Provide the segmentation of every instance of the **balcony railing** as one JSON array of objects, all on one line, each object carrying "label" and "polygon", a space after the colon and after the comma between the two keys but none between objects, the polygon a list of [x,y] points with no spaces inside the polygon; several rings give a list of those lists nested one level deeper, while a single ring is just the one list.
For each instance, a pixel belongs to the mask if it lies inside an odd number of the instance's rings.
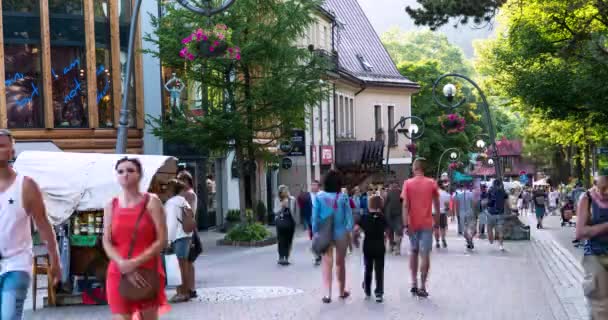
[{"label": "balcony railing", "polygon": [[328,71],[337,71],[339,63],[338,54],[337,52],[329,52],[325,50],[321,49],[313,49],[313,53],[322,58],[327,59],[328,65]]}]

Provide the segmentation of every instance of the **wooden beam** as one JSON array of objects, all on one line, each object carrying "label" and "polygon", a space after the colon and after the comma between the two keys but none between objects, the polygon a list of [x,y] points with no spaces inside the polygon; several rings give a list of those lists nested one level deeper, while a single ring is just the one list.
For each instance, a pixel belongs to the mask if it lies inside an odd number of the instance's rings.
[{"label": "wooden beam", "polygon": [[84,12],[86,55],[86,70],[87,92],[87,100],[89,124],[90,129],[99,127],[99,115],[97,101],[97,88],[96,65],[95,38],[95,16],[93,0],[84,0]]},{"label": "wooden beam", "polygon": [[0,1],[0,128],[7,128],[8,124],[7,113],[6,90],[5,83],[5,57],[4,50],[3,27],[3,20],[2,16],[3,12],[2,7],[2,1]]},{"label": "wooden beam", "polygon": [[[117,130],[112,128],[110,129],[101,128],[99,129],[68,129],[70,130],[62,129],[12,129],[14,137],[19,141],[24,140],[72,139],[116,139],[117,135]],[[136,129],[128,129],[128,135],[129,139],[143,139],[143,131]]]},{"label": "wooden beam", "polygon": [[136,126],[139,130],[144,128],[145,114],[144,105],[145,101],[143,85],[143,61],[141,51],[142,47],[141,30],[141,13],[137,23],[137,27],[135,36],[134,55],[134,74],[136,102],[136,113],[135,117],[136,121]]},{"label": "wooden beam", "polygon": [[120,116],[121,100],[121,75],[120,48],[119,9],[119,4],[118,0],[109,0],[110,35],[111,49],[111,71],[113,95],[114,117],[113,124],[117,129]]},{"label": "wooden beam", "polygon": [[51,56],[50,39],[50,22],[48,0],[40,0],[40,13],[41,35],[42,74],[42,76],[43,90],[42,88],[44,110],[45,126],[47,128],[54,128],[54,116],[52,92]]}]

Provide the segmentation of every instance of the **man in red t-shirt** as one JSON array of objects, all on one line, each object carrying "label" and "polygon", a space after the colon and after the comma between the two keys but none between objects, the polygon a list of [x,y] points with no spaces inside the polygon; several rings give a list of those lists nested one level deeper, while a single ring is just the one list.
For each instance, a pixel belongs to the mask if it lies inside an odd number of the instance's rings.
[{"label": "man in red t-shirt", "polygon": [[[420,297],[427,297],[426,285],[430,263],[430,253],[432,248],[433,224],[434,222],[432,213],[434,204],[436,212],[440,212],[440,204],[438,186],[436,182],[432,179],[424,176],[424,163],[422,159],[416,159],[413,164],[414,177],[404,182],[401,195],[403,202],[403,224],[406,232],[409,237],[411,246],[410,264],[412,284],[411,293]],[[418,257],[420,254],[422,261],[420,268],[421,274],[421,286],[419,289],[417,280],[418,270]]]}]

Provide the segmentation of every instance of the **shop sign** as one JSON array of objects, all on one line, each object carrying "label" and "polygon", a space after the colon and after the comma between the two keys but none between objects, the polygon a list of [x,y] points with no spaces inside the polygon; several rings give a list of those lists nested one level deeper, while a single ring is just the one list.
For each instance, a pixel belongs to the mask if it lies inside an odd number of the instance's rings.
[{"label": "shop sign", "polygon": [[294,129],[293,131],[292,129],[291,143],[292,147],[288,154],[290,157],[297,156],[305,156],[305,131],[300,129]]},{"label": "shop sign", "polygon": [[292,151],[293,147],[293,145],[291,141],[287,140],[283,141],[282,141],[279,146],[280,151],[284,153],[289,153]]},{"label": "shop sign", "polygon": [[291,159],[289,158],[283,158],[281,162],[281,167],[286,170],[290,169],[293,165],[293,163]]},{"label": "shop sign", "polygon": [[321,149],[321,164],[324,165],[331,165],[333,162],[333,150],[332,146],[322,146]]}]

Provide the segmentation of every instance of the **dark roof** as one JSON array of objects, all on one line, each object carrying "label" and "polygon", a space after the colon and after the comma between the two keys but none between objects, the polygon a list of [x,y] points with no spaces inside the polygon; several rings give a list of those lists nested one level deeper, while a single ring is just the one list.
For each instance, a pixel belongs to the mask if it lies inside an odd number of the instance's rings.
[{"label": "dark roof", "polygon": [[323,7],[335,15],[337,24],[335,38],[338,55],[340,71],[347,73],[364,82],[380,86],[384,85],[419,88],[418,84],[401,75],[390,56],[357,0],[325,0]]},{"label": "dark roof", "polygon": [[[496,142],[497,147],[499,156],[521,156],[523,147],[522,141],[518,140],[509,140],[504,136],[502,139]],[[494,150],[491,146],[489,151],[490,153]]]}]

